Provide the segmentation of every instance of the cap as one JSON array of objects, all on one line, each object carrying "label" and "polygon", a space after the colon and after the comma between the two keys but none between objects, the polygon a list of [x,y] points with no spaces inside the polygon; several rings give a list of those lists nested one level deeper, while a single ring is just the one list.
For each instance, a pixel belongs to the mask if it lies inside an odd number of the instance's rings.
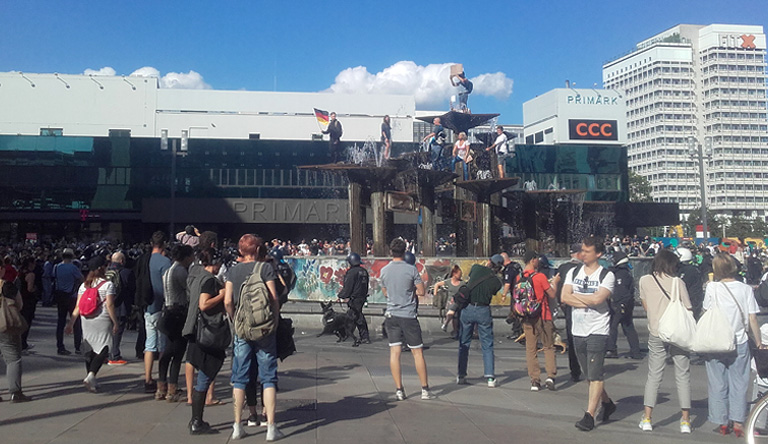
[{"label": "cap", "polygon": [[526,251],[526,252],[523,257],[523,263],[528,264],[532,259],[537,258],[538,258],[539,254],[535,251]]},{"label": "cap", "polygon": [[498,254],[493,254],[495,255],[491,256],[490,260],[493,264],[498,265],[500,266],[504,264],[504,259],[502,255]]},{"label": "cap", "polygon": [[541,267],[546,268],[550,268],[552,264],[551,263],[545,255],[541,255],[539,258],[539,262]]},{"label": "cap", "polygon": [[74,257],[74,252],[72,248],[66,248],[62,251],[62,255],[68,255]]},{"label": "cap", "polygon": [[612,258],[612,262],[614,266],[619,266],[617,265],[625,264],[629,262],[629,258],[628,257],[624,252],[618,251],[613,254]]},{"label": "cap", "polygon": [[574,243],[573,245],[572,243],[569,250],[570,254],[579,253],[581,252],[582,244],[580,243]]}]

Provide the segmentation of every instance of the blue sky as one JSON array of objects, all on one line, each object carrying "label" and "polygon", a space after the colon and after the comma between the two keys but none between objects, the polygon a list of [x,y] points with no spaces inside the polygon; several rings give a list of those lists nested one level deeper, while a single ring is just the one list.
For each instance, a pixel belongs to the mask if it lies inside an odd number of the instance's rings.
[{"label": "blue sky", "polygon": [[[768,21],[768,3],[762,0],[746,0],[734,2],[702,0],[592,1],[447,1],[437,2],[392,0],[384,2],[356,1],[315,2],[235,1],[170,1],[4,0],[0,13],[0,71],[13,71],[80,74],[89,69],[113,68],[118,75],[127,75],[142,67],[155,67],[160,73],[196,71],[213,89],[301,91],[322,91],[331,87],[341,71],[360,66],[373,75],[401,61],[413,61],[411,68],[453,62],[463,63],[468,76],[497,73],[514,83],[510,96],[501,89],[494,95],[472,94],[469,102],[473,112],[501,112],[500,123],[522,123],[522,103],[553,88],[561,87],[566,78],[584,87],[600,84],[602,63],[631,49],[637,42],[680,23],[704,24],[723,23],[765,25]],[[447,108],[447,102],[439,96],[430,108]]]}]

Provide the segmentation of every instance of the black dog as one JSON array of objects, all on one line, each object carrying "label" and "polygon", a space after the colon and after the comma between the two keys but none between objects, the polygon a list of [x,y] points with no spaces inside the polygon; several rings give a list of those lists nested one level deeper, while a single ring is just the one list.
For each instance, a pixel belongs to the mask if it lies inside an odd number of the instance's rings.
[{"label": "black dog", "polygon": [[355,336],[354,331],[355,327],[354,318],[345,313],[339,313],[334,311],[332,307],[333,302],[324,303],[320,302],[323,312],[322,321],[324,329],[317,337],[332,333],[338,337],[337,342],[345,341],[350,337],[354,340],[353,346],[359,346],[360,340]]}]

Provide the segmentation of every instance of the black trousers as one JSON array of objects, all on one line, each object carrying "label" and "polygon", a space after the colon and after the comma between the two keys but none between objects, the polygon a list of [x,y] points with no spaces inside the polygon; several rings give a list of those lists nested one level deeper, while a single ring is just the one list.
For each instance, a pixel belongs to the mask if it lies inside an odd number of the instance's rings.
[{"label": "black trousers", "polygon": [[579,378],[582,373],[575,350],[574,343],[574,338],[572,334],[572,307],[566,305],[564,308],[566,323],[566,328],[568,351],[569,369],[572,377]]},{"label": "black trousers", "polygon": [[633,307],[628,303],[623,304],[615,304],[611,306],[611,314],[609,336],[609,340],[606,351],[613,352],[617,352],[618,327],[621,325],[630,347],[630,354],[636,356],[640,354],[640,347],[638,335],[633,322]]},{"label": "black trousers", "polygon": [[350,299],[348,303],[349,310],[348,311],[348,315],[354,319],[359,334],[360,340],[369,340],[369,332],[366,319],[362,312],[365,300],[360,298]]},{"label": "black trousers", "polygon": [[93,351],[90,351],[85,354],[85,361],[86,371],[91,373],[97,374],[100,369],[107,358],[109,354],[109,347],[105,346],[98,354]]},{"label": "black trousers", "polygon": [[[57,349],[61,350],[65,349],[63,338],[64,336],[64,331],[67,321],[67,316],[72,314],[76,304],[76,299],[68,296],[60,297],[56,296],[57,312],[57,322],[56,331]],[[74,336],[74,345],[76,350],[80,349],[82,341],[82,330],[80,317],[78,318],[74,324],[73,330]]]},{"label": "black trousers", "polygon": [[20,312],[22,316],[27,322],[29,327],[22,335],[22,349],[27,349],[28,345],[27,341],[35,315],[37,303],[37,298],[32,297],[32,298],[23,300],[23,306]]}]

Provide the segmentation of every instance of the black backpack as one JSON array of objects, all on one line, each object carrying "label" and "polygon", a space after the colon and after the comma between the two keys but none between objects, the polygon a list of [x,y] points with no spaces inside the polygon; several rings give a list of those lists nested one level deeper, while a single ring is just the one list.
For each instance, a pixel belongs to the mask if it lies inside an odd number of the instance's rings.
[{"label": "black backpack", "polygon": [[471,285],[464,284],[459,288],[454,296],[454,301],[458,306],[461,310],[469,304],[471,291],[475,288],[480,284],[492,278],[496,278],[495,274],[491,273],[475,282]]},{"label": "black backpack", "polygon": [[[598,283],[602,283],[602,282],[609,272],[608,268],[603,267],[600,273]],[[575,267],[572,275],[572,279],[576,279],[575,278],[581,270],[583,268],[583,264],[581,264],[576,267]]]},{"label": "black backpack", "polygon": [[754,296],[758,304],[763,307],[768,307],[768,281],[761,281],[758,287],[754,289]]},{"label": "black backpack", "polygon": [[285,304],[288,300],[288,296],[295,286],[297,279],[295,274],[290,265],[284,262],[276,262],[276,271],[280,277],[276,283],[278,286],[278,299],[281,306]]}]

